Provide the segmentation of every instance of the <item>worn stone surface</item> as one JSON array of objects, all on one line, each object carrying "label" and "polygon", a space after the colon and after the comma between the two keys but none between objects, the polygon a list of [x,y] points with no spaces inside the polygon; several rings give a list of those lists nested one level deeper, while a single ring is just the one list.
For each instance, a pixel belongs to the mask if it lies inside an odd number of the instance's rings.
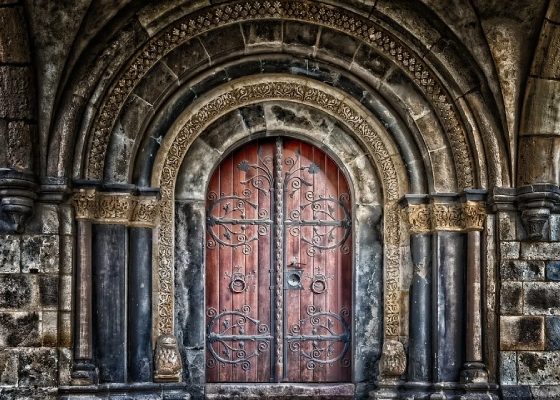
[{"label": "worn stone surface", "polygon": [[530,316],[502,316],[500,319],[500,346],[501,350],[544,350],[545,343],[544,326],[544,317]]},{"label": "worn stone surface", "polygon": [[550,281],[560,281],[560,261],[556,260],[552,261],[548,261],[546,264],[546,279]]},{"label": "worn stone surface", "polygon": [[33,94],[33,86],[32,75],[30,67],[20,66],[0,66],[0,96],[3,100],[2,108],[0,107],[0,118],[31,119],[34,117],[35,101]]},{"label": "worn stone surface", "polygon": [[57,381],[57,374],[58,358],[56,349],[44,348],[28,349],[22,350],[19,354],[19,367],[18,371],[19,377],[19,385],[31,387],[36,386],[42,387],[51,386],[55,386]]},{"label": "worn stone surface", "polygon": [[500,354],[500,385],[512,385],[517,383],[517,353],[513,351],[501,351]]},{"label": "worn stone surface", "polygon": [[32,302],[32,293],[34,289],[34,283],[31,277],[20,274],[0,275],[0,308],[15,309],[20,309],[28,307]]},{"label": "worn stone surface", "polygon": [[545,384],[556,384],[560,379],[560,353],[556,352],[521,352],[518,356],[519,363],[518,370],[518,379],[520,384],[540,385]]},{"label": "worn stone surface", "polygon": [[0,273],[16,273],[20,272],[20,262],[21,258],[20,249],[20,238],[17,236],[8,235],[4,235],[0,237]]},{"label": "worn stone surface", "polygon": [[520,243],[518,242],[501,242],[500,245],[500,254],[503,260],[504,259],[518,259],[520,254]]},{"label": "worn stone surface", "polygon": [[524,284],[524,297],[523,301],[525,314],[534,315],[560,315],[560,296],[558,296],[558,292],[560,289],[560,284],[553,282],[531,282]]},{"label": "worn stone surface", "polygon": [[523,290],[521,282],[506,282],[502,284],[500,302],[500,311],[502,315],[518,315],[522,314],[523,308]]},{"label": "worn stone surface", "polygon": [[551,260],[560,259],[560,242],[525,242],[521,244],[520,258],[528,260]]},{"label": "worn stone surface", "polygon": [[55,235],[40,235],[32,236],[28,235],[22,237],[22,272],[30,272],[34,273],[38,272],[53,273],[57,273],[59,269],[59,237]]},{"label": "worn stone surface", "polygon": [[35,313],[14,312],[16,313],[0,313],[0,347],[26,347],[41,346],[41,338],[40,315]]},{"label": "worn stone surface", "polygon": [[546,332],[546,351],[556,351],[560,350],[560,317],[556,316],[545,316]]},{"label": "worn stone surface", "polygon": [[[507,260],[500,264],[500,276],[503,281],[540,281],[544,280],[544,262],[542,261]],[[547,267],[547,276],[548,274],[548,265]]]}]

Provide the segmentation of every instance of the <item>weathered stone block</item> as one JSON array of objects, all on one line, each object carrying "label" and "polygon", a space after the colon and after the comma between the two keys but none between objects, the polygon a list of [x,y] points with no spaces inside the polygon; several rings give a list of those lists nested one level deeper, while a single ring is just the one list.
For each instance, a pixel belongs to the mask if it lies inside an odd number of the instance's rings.
[{"label": "weathered stone block", "polygon": [[553,351],[560,350],[560,317],[556,316],[545,316],[546,332],[546,350]]},{"label": "weathered stone block", "polygon": [[3,349],[5,350],[0,351],[0,386],[7,385],[16,385],[18,378],[18,356],[16,352],[11,350]]},{"label": "weathered stone block", "polygon": [[317,25],[312,25],[294,21],[286,21],[284,24],[284,43],[292,45],[297,45],[310,47],[316,45],[318,31],[319,29]]},{"label": "weathered stone block", "polygon": [[60,277],[59,303],[59,309],[65,311],[70,311],[72,308],[72,275],[64,275]]},{"label": "weathered stone block", "polygon": [[524,314],[533,315],[560,315],[560,283],[552,282],[532,282],[524,284]]},{"label": "weathered stone block", "polygon": [[520,243],[518,242],[504,242],[500,243],[500,252],[502,259],[518,259],[520,254]]},{"label": "weathered stone block", "polygon": [[501,334],[500,341],[500,350],[544,350],[544,317],[528,316],[502,316],[500,319],[500,330]]},{"label": "weathered stone block", "polygon": [[16,273],[20,271],[20,240],[18,236],[12,235],[4,235],[0,237],[0,273]]},{"label": "weathered stone block", "polygon": [[280,45],[282,38],[282,24],[278,21],[257,21],[254,22],[243,24],[243,31],[246,44],[250,46],[266,44],[269,45]]},{"label": "weathered stone block", "polygon": [[499,212],[499,238],[504,241],[509,240],[517,240],[517,227],[516,212]]},{"label": "weathered stone block", "polygon": [[41,275],[38,277],[39,295],[39,299],[41,304],[44,308],[48,308],[57,307],[58,303],[59,290],[58,285],[58,275]]},{"label": "weathered stone block", "polygon": [[560,241],[560,214],[551,214],[549,219],[550,239],[552,241]]},{"label": "weathered stone block", "polygon": [[338,32],[327,28],[323,28],[320,35],[319,46],[322,49],[337,55],[339,57],[345,58],[350,62],[353,58],[358,48],[358,42],[350,36]]},{"label": "weathered stone block", "polygon": [[512,385],[517,383],[517,352],[503,351],[499,354],[500,360],[500,385]]},{"label": "weathered stone block", "polygon": [[58,345],[61,347],[65,347],[70,348],[72,345],[72,320],[70,312],[59,312],[58,337]]},{"label": "weathered stone block", "polygon": [[58,312],[54,311],[47,312],[42,312],[42,345],[45,347],[56,347],[58,340]]},{"label": "weathered stone block", "polygon": [[13,312],[15,313],[0,313],[0,347],[37,346],[41,346],[40,331],[40,323],[39,314],[33,313]]},{"label": "weathered stone block", "polygon": [[522,314],[523,304],[522,302],[523,298],[523,288],[521,282],[504,282],[502,284],[500,300],[500,310],[502,315],[518,315]]},{"label": "weathered stone block", "polygon": [[65,348],[59,348],[58,351],[58,385],[70,385],[71,383],[72,354],[72,350]]},{"label": "weathered stone block", "polygon": [[19,274],[15,275],[0,275],[0,308],[15,309],[20,309],[32,304],[32,299],[33,283],[31,277]]},{"label": "weathered stone block", "polygon": [[28,63],[30,59],[26,28],[21,8],[0,8],[0,25],[2,28],[0,31],[0,62],[5,63]]},{"label": "weathered stone block", "polygon": [[59,265],[59,237],[55,235],[45,235],[29,236],[25,235],[22,240],[22,272],[30,272],[34,273],[38,272],[51,273],[57,273]]},{"label": "weathered stone block", "polygon": [[22,350],[19,356],[19,386],[38,386],[42,387],[51,386],[56,386],[57,368],[57,349],[38,348],[40,349],[26,349]]},{"label": "weathered stone block", "polygon": [[500,265],[500,276],[503,281],[544,281],[544,262],[542,261],[507,260],[502,262]]},{"label": "weathered stone block", "polygon": [[31,71],[29,67],[11,66],[0,66],[0,98],[4,99],[0,108],[0,118],[31,119],[34,117],[34,106],[32,75]]},{"label": "weathered stone block", "polygon": [[244,49],[245,45],[241,30],[241,26],[238,24],[234,24],[218,30],[216,30],[211,32],[211,34],[203,34],[199,36],[207,52],[211,59],[217,58],[226,54],[229,55],[237,51],[241,51]]},{"label": "weathered stone block", "polygon": [[59,213],[56,205],[48,204],[37,204],[33,215],[27,223],[25,232],[29,234],[50,234],[57,235],[59,232]]},{"label": "weathered stone block", "polygon": [[520,384],[536,385],[549,384],[557,384],[560,378],[560,352],[524,352],[519,354],[518,355],[518,379]]},{"label": "weathered stone block", "polygon": [[551,260],[560,259],[560,242],[522,242],[520,250],[520,258],[527,260]]},{"label": "weathered stone block", "polygon": [[552,281],[560,281],[560,261],[556,260],[555,261],[551,261],[547,262],[546,267],[546,279]]}]

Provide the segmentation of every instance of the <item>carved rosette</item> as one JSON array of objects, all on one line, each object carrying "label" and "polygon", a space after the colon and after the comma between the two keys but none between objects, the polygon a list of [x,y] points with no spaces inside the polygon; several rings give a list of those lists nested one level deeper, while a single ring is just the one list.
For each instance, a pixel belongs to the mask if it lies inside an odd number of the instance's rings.
[{"label": "carved rosette", "polygon": [[162,335],[157,338],[154,359],[154,382],[179,382],[181,379],[182,363],[176,338],[172,335]]},{"label": "carved rosette", "polygon": [[463,204],[464,226],[466,231],[482,231],[484,228],[484,224],[486,217],[486,207],[484,202],[467,201],[467,202]]},{"label": "carved rosette", "polygon": [[416,234],[423,233],[427,233],[431,232],[432,226],[431,211],[429,205],[425,204],[412,204],[407,207],[406,214],[410,233]]},{"label": "carved rosette", "polygon": [[464,226],[464,216],[462,208],[459,204],[448,204],[436,203],[431,205],[432,211],[431,216],[433,229],[437,231],[462,231]]},{"label": "carved rosette", "polygon": [[407,360],[403,344],[399,341],[395,340],[385,340],[383,344],[382,355],[380,361],[380,368],[381,376],[386,379],[398,379],[405,373]]},{"label": "carved rosette", "polygon": [[98,192],[94,189],[79,189],[73,196],[73,203],[75,210],[75,218],[78,220],[90,220],[94,223],[107,224],[121,224],[137,227],[154,227],[157,220],[159,207],[156,197],[136,196],[126,193],[108,193]]}]

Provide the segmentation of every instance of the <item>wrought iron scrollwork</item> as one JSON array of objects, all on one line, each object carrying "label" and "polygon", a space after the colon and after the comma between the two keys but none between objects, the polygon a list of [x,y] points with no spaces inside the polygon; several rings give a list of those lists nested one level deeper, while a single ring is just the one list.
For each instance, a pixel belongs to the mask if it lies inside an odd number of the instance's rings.
[{"label": "wrought iron scrollwork", "polygon": [[[260,354],[269,350],[272,337],[269,331],[269,327],[265,324],[256,319],[249,316],[251,310],[250,306],[246,305],[239,310],[229,311],[225,311],[218,313],[216,309],[211,307],[207,309],[207,316],[210,320],[207,327],[207,347],[212,357],[207,357],[207,366],[213,369],[219,362],[223,365],[229,364],[235,366],[240,366],[245,372],[252,368],[251,360]],[[247,334],[251,330],[257,331],[257,334]],[[249,343],[254,343],[256,346],[248,346]],[[252,323],[254,329],[248,329]]]},{"label": "wrought iron scrollwork", "polygon": [[[209,205],[207,212],[207,226],[210,237],[207,241],[207,247],[225,246],[235,248],[241,247],[243,254],[248,255],[252,250],[251,243],[258,240],[259,236],[269,235],[271,222],[268,208],[259,209],[258,204],[250,200],[255,189],[268,197],[273,182],[271,157],[263,157],[259,155],[257,164],[251,164],[245,160],[241,161],[237,166],[239,170],[245,172],[245,178],[239,182],[247,187],[239,194],[235,192],[229,196],[224,193],[219,194],[211,190],[208,195]],[[258,218],[248,218],[250,209],[255,210]]]},{"label": "wrought iron scrollwork", "polygon": [[[349,199],[349,194],[343,192],[338,198],[321,194],[317,195],[314,191],[309,190],[304,193],[300,201],[300,207],[287,212],[288,218],[285,222],[288,227],[288,232],[293,236],[299,236],[301,240],[309,245],[307,254],[312,257],[319,251],[333,250],[341,247],[343,254],[349,254],[350,248],[345,243],[351,232],[351,217]],[[285,164],[291,168],[286,174],[284,184],[284,190],[287,195],[292,197],[304,187],[310,187],[314,185],[301,174],[313,175],[319,172],[319,166],[314,163],[297,168],[300,156],[297,152],[295,158],[290,157],[285,160]],[[311,227],[311,236],[304,235],[302,227]],[[307,209],[311,215],[311,219],[306,219],[301,216],[305,214]],[[323,230],[319,227],[327,227]]]},{"label": "wrought iron scrollwork", "polygon": [[[349,313],[348,309],[342,309],[339,314],[318,310],[315,306],[311,305],[307,307],[307,313],[308,317],[300,320],[297,324],[290,326],[288,335],[286,339],[288,343],[288,347],[291,352],[296,353],[307,359],[307,369],[314,369],[319,365],[331,365],[338,361],[344,367],[350,367],[350,361],[347,355],[350,345],[351,331],[348,323]],[[305,342],[310,342],[311,346],[304,345]]]}]

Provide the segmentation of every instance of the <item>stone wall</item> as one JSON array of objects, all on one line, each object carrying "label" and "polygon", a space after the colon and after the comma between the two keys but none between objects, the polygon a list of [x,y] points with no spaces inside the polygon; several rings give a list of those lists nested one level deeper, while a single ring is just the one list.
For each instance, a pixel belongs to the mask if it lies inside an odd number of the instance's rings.
[{"label": "stone wall", "polygon": [[57,386],[69,383],[69,377],[71,354],[71,322],[72,244],[71,215],[66,207],[47,204],[39,204],[24,233],[0,235],[0,398],[5,399],[19,398],[46,399],[56,398]]},{"label": "stone wall", "polygon": [[552,215],[540,241],[528,241],[525,229],[516,211],[505,211],[498,214],[498,220],[500,259],[499,267],[500,285],[500,320],[499,324],[500,374],[499,380],[505,398],[559,398],[560,392],[560,372],[560,285],[560,215]]}]

